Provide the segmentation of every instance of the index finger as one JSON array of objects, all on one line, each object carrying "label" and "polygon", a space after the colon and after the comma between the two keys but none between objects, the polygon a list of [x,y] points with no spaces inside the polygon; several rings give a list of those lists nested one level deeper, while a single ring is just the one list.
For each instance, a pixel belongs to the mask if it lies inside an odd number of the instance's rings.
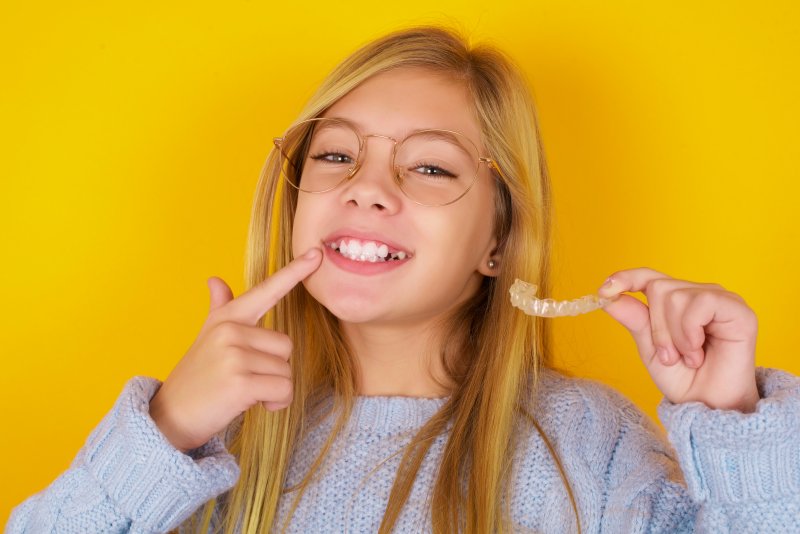
[{"label": "index finger", "polygon": [[644,292],[648,285],[655,280],[662,279],[673,279],[670,276],[655,270],[648,268],[636,268],[632,269],[618,271],[610,276],[604,285],[599,288],[598,295],[607,298],[623,292]]},{"label": "index finger", "polygon": [[228,303],[227,317],[233,321],[251,325],[256,325],[261,317],[300,282],[316,270],[320,266],[322,255],[319,248],[312,248],[303,255],[295,259],[266,279],[253,287],[232,301]]}]

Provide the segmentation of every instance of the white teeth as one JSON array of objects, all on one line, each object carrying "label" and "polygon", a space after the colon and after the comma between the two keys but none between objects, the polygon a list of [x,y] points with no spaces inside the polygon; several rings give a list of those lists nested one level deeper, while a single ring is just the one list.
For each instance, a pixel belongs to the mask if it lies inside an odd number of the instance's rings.
[{"label": "white teeth", "polygon": [[382,262],[390,260],[404,260],[408,255],[402,251],[390,254],[388,245],[384,244],[379,244],[373,241],[362,242],[352,239],[347,241],[343,238],[340,242],[331,242],[330,247],[349,259],[357,261],[378,262]]},{"label": "white teeth", "polygon": [[378,247],[374,242],[367,242],[362,246],[361,253],[364,256],[369,257],[373,257],[376,255]]},{"label": "white teeth", "polygon": [[360,255],[361,250],[361,246],[360,243],[354,240],[351,240],[347,246],[347,252],[351,255],[356,256]]}]

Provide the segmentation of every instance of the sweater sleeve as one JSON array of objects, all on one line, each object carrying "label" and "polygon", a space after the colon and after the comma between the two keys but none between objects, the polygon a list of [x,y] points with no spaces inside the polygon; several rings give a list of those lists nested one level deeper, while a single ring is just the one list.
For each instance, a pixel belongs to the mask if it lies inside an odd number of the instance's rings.
[{"label": "sweater sleeve", "polygon": [[704,532],[800,532],[800,378],[780,370],[757,368],[757,382],[761,399],[754,413],[747,414],[729,410],[714,410],[699,402],[676,404],[663,400],[659,407],[659,416],[667,429],[669,438],[676,450],[689,495],[700,508],[696,521],[696,530]]},{"label": "sweater sleeve", "polygon": [[652,422],[628,401],[618,403],[619,432],[606,473],[607,494],[602,531],[677,533],[701,532],[718,533],[800,532],[800,379],[785,372],[758,368],[757,377],[761,398],[754,414],[725,410],[714,410],[699,402],[676,404],[663,400],[659,406],[659,415],[666,428],[672,447],[660,437]]},{"label": "sweater sleeve", "polygon": [[6,534],[35,533],[147,533],[166,532],[175,528],[205,502],[231,488],[239,478],[239,469],[234,457],[228,453],[220,435],[215,436],[202,446],[183,453],[174,447],[160,431],[149,414],[149,402],[162,383],[156,379],[137,375],[128,381],[112,409],[92,432],[68,469],[60,475],[46,488],[30,497],[13,509],[5,530]]}]

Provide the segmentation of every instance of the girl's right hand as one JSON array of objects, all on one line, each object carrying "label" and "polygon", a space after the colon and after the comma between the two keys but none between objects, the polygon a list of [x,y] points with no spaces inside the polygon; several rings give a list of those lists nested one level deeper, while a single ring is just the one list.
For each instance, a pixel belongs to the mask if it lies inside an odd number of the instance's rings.
[{"label": "girl's right hand", "polygon": [[259,401],[270,411],[288,407],[292,397],[292,384],[289,360],[293,344],[287,335],[257,326],[258,320],[295,286],[319,267],[322,255],[320,249],[314,248],[235,299],[228,285],[215,276],[208,280],[211,297],[210,312],[197,338],[150,401],[150,415],[162,432],[175,447],[183,452],[201,446],[243,412]]}]

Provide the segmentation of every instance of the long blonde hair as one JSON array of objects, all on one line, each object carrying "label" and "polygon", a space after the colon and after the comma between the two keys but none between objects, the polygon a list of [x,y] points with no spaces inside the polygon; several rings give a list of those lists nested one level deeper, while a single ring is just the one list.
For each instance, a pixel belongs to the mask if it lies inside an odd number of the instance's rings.
[{"label": "long blonde hair", "polygon": [[[551,190],[540,138],[536,111],[526,81],[512,60],[491,45],[472,45],[455,30],[425,25],[398,31],[369,43],[345,59],[322,83],[296,121],[316,117],[358,85],[378,73],[401,67],[421,67],[448,74],[468,87],[485,146],[503,172],[497,176],[495,229],[501,259],[496,278],[485,277],[477,293],[450,317],[441,359],[455,386],[445,404],[418,432],[404,451],[379,531],[390,533],[410,493],[416,474],[433,440],[452,424],[432,492],[431,515],[433,531],[477,533],[510,531],[509,510],[501,504],[507,494],[516,425],[523,421],[534,425],[553,454],[577,518],[575,502],[558,458],[530,412],[540,367],[547,364],[550,334],[545,321],[520,314],[508,304],[507,291],[516,276],[538,284],[543,294],[549,293]],[[221,504],[212,499],[185,524],[206,533],[213,513],[222,532],[265,533],[276,527],[278,502],[284,494],[293,499],[287,521],[349,415],[357,392],[355,363],[336,318],[298,285],[262,321],[261,326],[285,332],[295,342],[292,364],[295,396],[289,408],[272,413],[257,405],[246,411],[228,448],[238,461],[242,475]],[[284,185],[278,156],[273,150],[262,171],[254,201],[246,259],[246,287],[252,287],[291,260],[291,238],[297,191]],[[337,417],[330,436],[305,478],[294,488],[283,487],[292,450],[305,433],[315,396],[319,391],[332,391]]]}]

